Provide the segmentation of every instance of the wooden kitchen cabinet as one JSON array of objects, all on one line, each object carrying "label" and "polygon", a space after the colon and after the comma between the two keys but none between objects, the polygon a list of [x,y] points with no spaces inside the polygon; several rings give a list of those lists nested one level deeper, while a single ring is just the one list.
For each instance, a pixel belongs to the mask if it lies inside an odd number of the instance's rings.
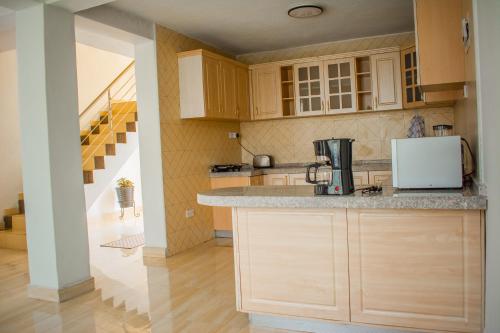
[{"label": "wooden kitchen cabinet", "polygon": [[[248,66],[230,59],[201,49],[178,53],[180,99],[181,119],[197,118],[239,120],[239,108],[245,108],[244,98],[248,99],[248,83],[245,87],[242,82],[238,82],[238,75],[243,76],[241,72],[248,71]],[[245,91],[239,92],[240,89]],[[242,110],[243,113],[248,111]]]},{"label": "wooden kitchen cabinet", "polygon": [[349,292],[346,209],[317,210],[297,209],[273,209],[255,208],[251,209],[237,208],[237,219],[234,243],[235,250],[237,309],[242,311],[323,319],[349,321]]},{"label": "wooden kitchen cabinet", "polygon": [[296,106],[297,114],[301,116],[318,115],[325,113],[324,102],[323,62],[318,61],[317,62],[303,63],[294,65],[295,88]]},{"label": "wooden kitchen cabinet", "polygon": [[357,108],[355,93],[355,77],[354,58],[349,58],[345,59],[337,59],[323,62],[324,74],[325,106],[326,114],[332,114],[348,112],[355,112]]},{"label": "wooden kitchen cabinet", "polygon": [[301,173],[297,174],[289,174],[288,177],[288,185],[312,185],[308,183],[306,181],[306,174],[304,173]]},{"label": "wooden kitchen cabinet", "polygon": [[399,51],[386,53],[377,54],[370,56],[372,81],[373,105],[373,109],[377,111],[397,109],[402,109],[402,99],[400,55]]},{"label": "wooden kitchen cabinet", "polygon": [[[263,176],[253,176],[251,177],[218,177],[210,178],[211,186],[212,189],[232,187],[249,186],[254,186],[263,185]],[[232,230],[232,212],[231,208],[227,207],[212,207],[213,214],[214,228],[216,230],[223,230],[228,231]]]},{"label": "wooden kitchen cabinet", "polygon": [[428,330],[462,332],[480,332],[482,324],[482,223],[479,211],[459,210],[451,210],[347,209],[348,228],[351,322]]},{"label": "wooden kitchen cabinet", "polygon": [[463,88],[465,80],[465,56],[464,46],[462,40],[462,0],[414,0],[414,7],[415,19],[417,52],[419,72],[418,83],[423,92],[432,91],[455,90]]},{"label": "wooden kitchen cabinet", "polygon": [[221,108],[222,118],[233,119],[238,119],[237,100],[237,94],[236,67],[231,63],[223,60],[219,62],[220,65],[221,81],[220,85],[221,89]]},{"label": "wooden kitchen cabinet", "polygon": [[281,93],[280,80],[280,70],[279,66],[275,64],[270,65],[257,68],[251,70],[252,86],[252,105],[253,119],[265,119],[282,117]]},{"label": "wooden kitchen cabinet", "polygon": [[249,99],[249,73],[247,68],[237,67],[236,70],[237,97],[237,108],[238,116],[239,120],[243,121],[247,121],[251,120],[250,106]]},{"label": "wooden kitchen cabinet", "polygon": [[401,67],[402,81],[403,103],[403,107],[406,109],[411,109],[435,105],[436,106],[440,106],[453,105],[458,99],[463,98],[463,89],[446,91],[429,91],[424,93],[418,85],[418,69],[416,47],[413,46],[408,48],[401,50]]},{"label": "wooden kitchen cabinet", "polygon": [[269,186],[284,185],[282,186],[288,185],[288,181],[289,175],[287,174],[266,174],[268,175],[264,175],[264,185]]}]

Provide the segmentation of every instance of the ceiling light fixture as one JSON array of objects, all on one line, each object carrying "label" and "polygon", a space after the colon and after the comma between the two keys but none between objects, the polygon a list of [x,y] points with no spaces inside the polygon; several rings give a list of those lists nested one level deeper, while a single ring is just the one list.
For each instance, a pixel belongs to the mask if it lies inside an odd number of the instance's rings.
[{"label": "ceiling light fixture", "polygon": [[300,5],[302,6],[297,6],[290,9],[289,8],[288,14],[290,17],[297,18],[307,18],[316,16],[320,15],[323,11],[323,8],[319,6],[313,5]]}]

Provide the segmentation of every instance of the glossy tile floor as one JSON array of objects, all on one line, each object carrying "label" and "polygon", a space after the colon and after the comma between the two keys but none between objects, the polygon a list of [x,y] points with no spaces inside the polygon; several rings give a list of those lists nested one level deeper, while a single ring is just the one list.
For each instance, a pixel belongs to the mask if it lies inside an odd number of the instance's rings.
[{"label": "glossy tile floor", "polygon": [[100,244],[143,231],[141,218],[120,222],[114,217],[109,219],[89,221],[89,238],[92,274],[96,282],[96,290],[72,300],[59,304],[34,300],[27,297],[27,288],[29,281],[26,252],[0,249],[0,333],[35,332],[190,332],[196,333],[215,332],[246,332],[263,333],[284,331],[250,327],[246,314],[235,311],[233,259],[231,244],[226,241],[214,240],[171,258],[154,260],[143,263],[141,248],[130,250],[98,247]]}]

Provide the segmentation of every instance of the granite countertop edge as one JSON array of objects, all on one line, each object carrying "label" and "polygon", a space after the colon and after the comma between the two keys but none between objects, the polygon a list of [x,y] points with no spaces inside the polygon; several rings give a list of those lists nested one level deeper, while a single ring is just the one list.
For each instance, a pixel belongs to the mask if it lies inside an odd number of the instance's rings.
[{"label": "granite countertop edge", "polygon": [[198,193],[198,203],[204,205],[210,206],[231,207],[260,208],[334,208],[381,209],[438,209],[461,210],[484,210],[487,206],[487,200],[486,196],[480,195],[473,195],[461,197],[452,196],[412,197],[370,196],[287,196],[261,195],[231,195],[227,194],[221,195],[211,192]]}]

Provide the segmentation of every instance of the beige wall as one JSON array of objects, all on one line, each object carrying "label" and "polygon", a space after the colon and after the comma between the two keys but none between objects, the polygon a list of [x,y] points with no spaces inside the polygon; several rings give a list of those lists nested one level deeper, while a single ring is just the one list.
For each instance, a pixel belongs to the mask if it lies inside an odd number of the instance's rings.
[{"label": "beige wall", "polygon": [[[470,22],[471,31],[470,34],[470,46],[465,56],[465,78],[468,91],[468,97],[457,102],[455,106],[455,119],[456,133],[467,139],[475,155],[477,155],[478,150],[478,130],[477,109],[476,86],[475,53],[475,43],[473,27],[473,22]],[[472,20],[473,19],[472,6],[472,0],[463,0],[464,10],[464,14]]]},{"label": "beige wall", "polygon": [[[172,255],[213,238],[213,228],[212,211],[210,207],[197,205],[196,200],[196,194],[201,191],[209,189],[208,169],[211,164],[219,163],[238,162],[242,159],[240,149],[236,141],[228,139],[228,131],[239,131],[239,124],[232,122],[185,120],[180,119],[177,52],[201,48],[213,49],[202,43],[157,25],[157,58],[162,150],[164,192],[166,213],[168,254]],[[187,208],[195,208],[195,216],[189,219],[184,216]]]},{"label": "beige wall", "polygon": [[414,32],[402,33],[355,39],[315,44],[299,47],[269,51],[245,54],[235,57],[241,61],[250,64],[254,64],[293,59],[308,57],[350,52],[395,46],[399,46],[404,47],[414,45],[415,41]]},{"label": "beige wall", "polygon": [[0,163],[0,219],[3,215],[4,209],[17,207],[17,194],[22,191],[21,149],[19,119],[19,115],[17,109],[17,86],[16,63],[16,53],[14,49],[6,52],[0,52],[0,152],[2,159],[2,163]]},{"label": "beige wall", "polygon": [[[312,140],[332,137],[348,137],[356,140],[353,146],[354,160],[379,159],[390,159],[390,139],[395,138],[405,138],[410,120],[415,112],[411,110],[399,111],[379,112],[294,119],[288,119],[241,123],[242,142],[253,152],[273,155],[278,163],[309,162],[314,160]],[[243,55],[236,58],[242,61],[252,64],[314,56],[333,54],[395,46],[406,47],[415,44],[414,32],[404,33],[317,44],[301,47]],[[426,135],[432,135],[432,124],[454,124],[454,108],[433,108],[419,110],[426,122]],[[251,162],[251,155],[242,150],[242,162]]]},{"label": "beige wall", "polygon": [[77,70],[78,80],[78,96],[79,112],[81,113],[111,82],[133,59],[122,55],[106,51],[89,46],[80,43],[76,43]]},{"label": "beige wall", "polygon": [[[241,123],[242,144],[255,154],[270,154],[274,156],[276,163],[310,162],[315,160],[312,142],[314,140],[335,137],[352,138],[356,140],[353,144],[353,160],[391,159],[391,151],[390,140],[394,138],[405,138],[411,119],[416,113],[412,110],[400,111],[375,112],[359,114],[290,119],[273,120]],[[432,135],[432,126],[436,124],[454,124],[454,115],[453,108],[444,108],[422,109],[417,111],[425,118],[426,135]],[[253,157],[242,149],[242,161],[250,164]]]}]

